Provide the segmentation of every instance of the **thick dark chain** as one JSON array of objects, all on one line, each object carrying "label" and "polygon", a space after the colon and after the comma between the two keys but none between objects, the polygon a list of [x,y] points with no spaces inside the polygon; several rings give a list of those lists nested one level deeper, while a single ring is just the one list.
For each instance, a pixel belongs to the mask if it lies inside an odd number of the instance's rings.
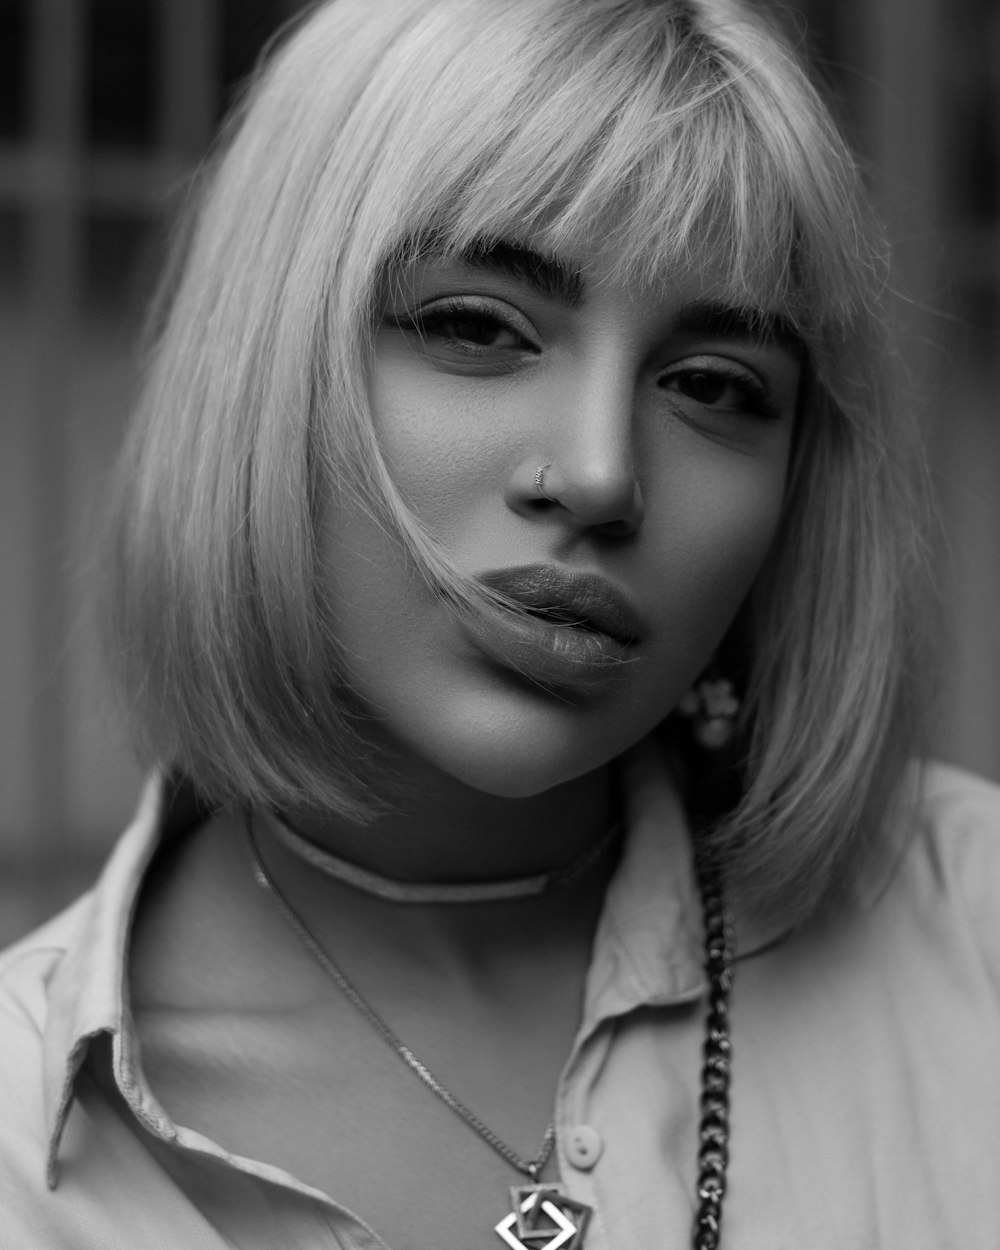
[{"label": "thick dark chain", "polygon": [[702,898],[705,939],[705,968],[708,981],[708,1007],[705,1030],[701,1084],[697,1193],[698,1202],[693,1231],[693,1250],[716,1250],[720,1243],[722,1205],[726,1190],[729,1155],[729,1104],[731,1069],[731,1045],[729,1025],[729,996],[732,982],[733,942],[732,926],[724,903],[720,873],[713,862],[699,862],[698,875]]}]

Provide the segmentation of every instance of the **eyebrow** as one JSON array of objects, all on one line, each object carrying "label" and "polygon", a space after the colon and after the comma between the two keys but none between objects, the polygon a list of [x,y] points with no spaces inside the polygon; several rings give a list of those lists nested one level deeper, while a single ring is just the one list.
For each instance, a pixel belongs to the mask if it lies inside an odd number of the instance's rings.
[{"label": "eyebrow", "polygon": [[788,317],[783,314],[755,307],[731,305],[720,301],[707,300],[691,303],[679,310],[673,326],[674,333],[742,340],[755,344],[780,346],[798,355],[806,355],[806,347],[802,336]]},{"label": "eyebrow", "polygon": [[[461,250],[459,257],[462,263],[472,267],[502,274],[527,283],[542,294],[575,309],[585,301],[585,283],[581,272],[554,255],[541,253],[525,245],[501,238],[481,237]],[[803,358],[808,353],[802,336],[787,315],[751,306],[741,306],[713,300],[703,300],[687,304],[679,310],[672,328],[674,333],[738,340],[759,345],[775,345]]]},{"label": "eyebrow", "polygon": [[499,273],[527,283],[540,293],[573,308],[578,307],[584,300],[584,283],[581,273],[557,257],[543,254],[531,248],[503,239],[484,238],[476,240],[460,252],[460,260],[466,265]]}]

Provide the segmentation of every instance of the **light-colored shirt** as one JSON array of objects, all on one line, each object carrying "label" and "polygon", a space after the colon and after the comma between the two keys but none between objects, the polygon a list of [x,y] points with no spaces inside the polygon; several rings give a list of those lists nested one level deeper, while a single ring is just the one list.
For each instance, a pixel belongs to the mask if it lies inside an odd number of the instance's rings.
[{"label": "light-colored shirt", "polygon": [[[1000,790],[953,769],[930,769],[908,853],[880,897],[792,935],[760,932],[742,939],[732,997],[733,1070],[731,1159],[723,1222],[724,1250],[996,1250],[1000,1245]],[[145,1078],[127,1000],[129,921],[157,845],[172,835],[164,782],[154,780],[92,893],[0,957],[0,1250],[333,1250],[385,1250],[363,1217],[262,1159],[237,1158],[225,1145],[170,1121]],[[585,1250],[673,1250],[690,1245],[695,1188],[700,1055],[705,1014],[700,911],[684,818],[668,780],[646,755],[631,766],[627,841],[598,926],[579,1031],[555,1093],[559,1169],[568,1195],[594,1207]]]}]

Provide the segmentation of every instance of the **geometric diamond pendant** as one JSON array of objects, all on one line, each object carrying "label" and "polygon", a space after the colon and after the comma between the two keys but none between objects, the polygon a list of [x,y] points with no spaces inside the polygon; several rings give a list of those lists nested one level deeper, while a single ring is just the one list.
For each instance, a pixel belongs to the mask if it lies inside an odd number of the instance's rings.
[{"label": "geometric diamond pendant", "polygon": [[587,1225],[592,1211],[591,1207],[565,1196],[558,1185],[546,1184],[511,1187],[510,1191],[512,1212],[494,1227],[500,1239],[512,1250],[582,1250]]}]

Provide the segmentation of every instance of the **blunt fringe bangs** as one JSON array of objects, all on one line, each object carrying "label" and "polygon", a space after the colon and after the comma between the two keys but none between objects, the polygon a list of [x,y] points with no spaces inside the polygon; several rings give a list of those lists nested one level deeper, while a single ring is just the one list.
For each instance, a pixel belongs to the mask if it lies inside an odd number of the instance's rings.
[{"label": "blunt fringe bangs", "polygon": [[917,436],[883,393],[885,254],[853,161],[786,39],[764,17],[731,0],[335,0],[317,5],[272,51],[205,171],[164,292],[148,379],[117,480],[107,601],[111,658],[147,758],[186,771],[209,799],[309,808],[370,820],[386,790],[386,764],[372,748],[365,713],[346,681],[324,586],[316,537],[327,500],[345,501],[377,518],[457,613],[495,614],[498,600],[462,576],[401,500],[378,451],[367,406],[365,373],[378,291],[427,247],[455,254],[483,239],[530,238],[544,249],[565,252],[602,239],[614,246],[622,281],[657,284],[710,263],[740,303],[776,305],[808,344],[809,367],[783,524],[776,547],[744,613],[747,659],[741,797],[709,834],[762,905],[799,919],[844,884],[870,849],[918,734],[926,588]]}]

